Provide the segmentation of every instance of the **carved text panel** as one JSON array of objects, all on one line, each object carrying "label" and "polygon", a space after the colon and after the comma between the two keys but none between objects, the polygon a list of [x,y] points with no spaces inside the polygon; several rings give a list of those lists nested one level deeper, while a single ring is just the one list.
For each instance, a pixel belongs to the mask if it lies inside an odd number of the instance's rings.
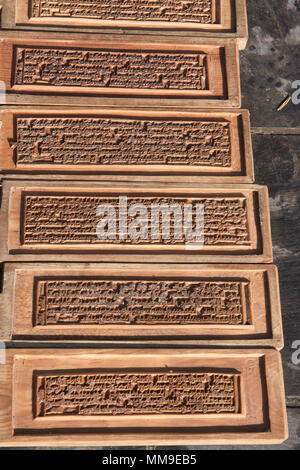
[{"label": "carved text panel", "polygon": [[208,90],[207,63],[207,58],[206,54],[197,53],[155,52],[108,51],[95,49],[88,49],[23,47],[16,47],[15,53],[16,67],[14,79],[14,85],[36,85],[66,87],[110,88],[171,90]]},{"label": "carved text panel", "polygon": [[31,16],[35,18],[52,17],[81,18],[110,20],[163,21],[172,22],[214,24],[214,13],[213,15],[214,0],[182,1],[184,0],[140,0],[136,1],[126,0],[54,0],[31,0]]},{"label": "carved text panel", "polygon": [[[153,244],[182,245],[194,239],[178,225],[178,214],[181,222],[187,207],[191,209],[187,218],[191,228],[197,228],[198,208],[202,206],[204,213],[203,230],[204,245],[216,246],[250,246],[247,206],[246,198],[241,196],[232,197],[228,196],[220,197],[187,198],[163,197],[127,197],[126,204],[129,209],[125,220],[120,212],[120,198],[102,195],[52,195],[47,193],[38,195],[30,194],[23,194],[23,220],[21,230],[22,243],[26,245],[39,244],[125,244],[133,244],[132,233],[135,231],[136,238],[134,244],[142,244],[149,243]],[[116,221],[115,231],[102,229],[107,236],[101,239],[97,228],[106,218],[98,215],[99,206],[110,210],[117,217],[111,217],[111,221]],[[160,218],[159,213],[165,206],[170,213],[170,224],[165,225],[166,218]],[[129,215],[130,210],[136,207],[145,209],[141,212],[137,212],[133,215]],[[128,228],[123,237],[121,219]],[[157,231],[151,230],[157,221]]]},{"label": "carved text panel", "polygon": [[90,165],[184,165],[218,167],[230,168],[232,147],[231,136],[231,123],[227,121],[206,121],[132,120],[125,119],[74,117],[58,117],[51,117],[17,118],[15,123],[16,127],[16,141],[12,143],[15,153],[17,164]]},{"label": "carved text panel", "polygon": [[239,374],[186,372],[176,373],[159,372],[131,373],[100,373],[94,372],[89,373],[54,375],[36,375],[36,417],[71,415],[82,416],[109,415],[129,415],[170,413],[175,414],[208,414],[239,413]]},{"label": "carved text panel", "polygon": [[57,325],[88,325],[121,324],[215,324],[240,325],[248,323],[247,313],[243,300],[249,282],[235,281],[206,281],[132,280],[124,281],[116,279],[112,280],[86,279],[82,278],[77,280],[69,279],[62,279],[40,280],[36,281],[35,290],[36,302],[34,315],[36,326]]}]

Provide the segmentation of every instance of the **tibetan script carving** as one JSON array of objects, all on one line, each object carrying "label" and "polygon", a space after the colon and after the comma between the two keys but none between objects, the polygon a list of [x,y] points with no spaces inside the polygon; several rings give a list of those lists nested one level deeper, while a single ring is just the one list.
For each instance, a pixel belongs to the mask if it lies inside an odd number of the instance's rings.
[{"label": "tibetan script carving", "polygon": [[86,325],[109,324],[217,324],[240,325],[247,323],[247,313],[243,304],[244,289],[248,286],[250,282],[227,281],[157,281],[133,280],[127,281],[117,280],[103,280],[91,279],[87,280],[82,278],[77,280],[65,279],[37,280],[35,287],[36,304],[34,313],[36,325]]},{"label": "tibetan script carving", "polygon": [[36,375],[36,417],[71,415],[84,416],[111,415],[161,414],[165,413],[178,414],[206,414],[239,413],[239,374],[186,372],[174,373],[159,372],[135,373],[101,373],[92,372],[82,374]]},{"label": "tibetan script carving", "polygon": [[169,22],[190,22],[206,24],[212,24],[215,22],[214,17],[214,0],[200,0],[196,2],[179,0],[156,0],[152,1],[146,0],[140,0],[136,2],[129,0],[115,0],[113,1],[107,0],[31,0],[30,9],[30,16],[36,18],[51,17],[84,18],[108,20],[166,21]]},{"label": "tibetan script carving", "polygon": [[37,85],[61,87],[84,87],[150,89],[162,90],[166,89],[179,90],[208,90],[207,65],[207,54],[195,53],[155,52],[106,51],[97,49],[76,49],[59,47],[41,48],[33,47],[16,47],[16,67],[14,79],[14,85]]},{"label": "tibetan script carving", "polygon": [[92,165],[137,165],[141,164],[154,165],[187,165],[217,167],[230,167],[231,163],[232,144],[231,139],[232,125],[229,121],[211,120],[196,121],[146,120],[76,117],[55,117],[16,118],[16,140],[13,144],[17,164]]},{"label": "tibetan script carving", "polygon": [[97,446],[106,444],[115,447],[121,444],[134,446],[164,443],[175,446],[187,438],[188,445],[206,445],[208,441],[214,445],[250,443],[281,442],[287,435],[286,409],[280,353],[272,348],[249,349],[245,348],[189,348],[182,349],[132,348],[123,349],[93,348],[86,349],[56,348],[50,355],[42,348],[7,348],[7,362],[3,366],[0,396],[6,424],[1,435],[1,446],[26,446],[31,439],[36,445]]},{"label": "tibetan script carving", "polygon": [[[121,234],[120,229],[118,238],[116,233],[110,232],[109,237],[99,237],[98,224],[103,223],[103,217],[97,215],[100,206],[117,216],[116,220],[123,220],[123,215],[119,210],[123,202],[122,198],[96,194],[66,195],[53,195],[46,193],[42,194],[23,194],[23,202],[22,241],[24,245],[45,244],[117,244],[145,244],[145,240],[151,244],[181,245],[189,242],[189,230],[183,231],[178,222],[176,215],[182,220],[183,214],[189,213],[190,227],[196,227],[200,206],[204,212],[204,245],[235,246],[250,246],[250,239],[246,198],[242,196],[175,198],[177,197],[127,197],[126,202],[129,212],[125,215],[126,225],[137,233],[134,242],[128,231]],[[160,211],[167,207],[170,212],[170,224],[167,228],[159,216]],[[129,215],[130,208],[139,207],[137,219],[134,215]]]}]

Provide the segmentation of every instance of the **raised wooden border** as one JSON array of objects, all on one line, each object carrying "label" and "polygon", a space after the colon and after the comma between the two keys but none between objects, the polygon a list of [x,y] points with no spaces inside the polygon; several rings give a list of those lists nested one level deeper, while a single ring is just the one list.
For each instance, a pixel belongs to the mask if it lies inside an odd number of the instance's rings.
[{"label": "raised wooden border", "polygon": [[[240,49],[244,49],[248,38],[247,15],[246,0],[230,0],[231,4],[231,10],[223,8],[224,13],[227,18],[227,24],[223,22],[223,30],[221,25],[209,26],[196,24],[196,28],[183,24],[183,28],[170,27],[169,23],[163,22],[156,25],[151,21],[147,28],[144,22],[135,21],[131,27],[127,27],[124,21],[116,27],[113,27],[112,22],[108,21],[106,25],[100,27],[99,21],[91,20],[86,21],[81,25],[79,20],[76,25],[71,21],[66,18],[56,21],[56,18],[47,18],[41,21],[36,21],[36,19],[30,19],[26,9],[26,3],[29,0],[0,0],[0,6],[2,6],[2,18],[1,27],[5,30],[9,29],[15,31],[21,28],[25,31],[28,30],[47,30],[49,34],[54,34],[59,31],[68,31],[74,33],[83,32],[88,32],[91,34],[106,32],[110,34],[117,34],[121,31],[126,34],[143,34],[151,36],[157,34],[177,36],[180,41],[180,37],[192,37],[197,40],[203,37],[231,38],[236,39]],[[17,2],[20,3],[20,10],[16,6]],[[222,6],[224,0],[216,0],[220,1]],[[228,16],[231,12],[231,18]]]},{"label": "raised wooden border", "polygon": [[[2,238],[0,257],[3,261],[50,261],[56,259],[58,253],[61,261],[82,261],[84,256],[84,262],[94,261],[135,262],[172,262],[201,263],[210,262],[231,263],[272,262],[272,253],[267,188],[262,186],[252,185],[237,186],[233,185],[201,185],[187,190],[179,185],[170,185],[166,190],[166,185],[135,184],[134,188],[131,183],[120,186],[113,183],[95,183],[89,182],[89,186],[79,182],[68,183],[68,190],[63,182],[53,182],[50,187],[42,181],[29,182],[3,181],[4,191],[2,204],[1,219],[4,228]],[[32,246],[22,245],[20,237],[20,205],[22,194],[27,191],[40,191],[42,186],[46,192],[54,192],[74,191],[74,194],[99,192],[105,194],[129,194],[129,187],[131,194],[142,195],[160,194],[169,195],[189,195],[199,196],[203,194],[244,194],[249,203],[249,212],[250,248],[240,247],[228,247],[225,253],[220,245],[214,250],[206,247],[202,250],[191,248],[187,245],[136,245],[102,244],[95,246],[85,245],[69,246],[44,245]]]},{"label": "raised wooden border", "polygon": [[[68,174],[80,175],[81,173],[118,176],[123,175],[127,177],[138,175],[153,179],[173,180],[175,176],[181,180],[191,179],[207,182],[218,182],[220,177],[229,182],[242,182],[249,183],[254,181],[254,176],[249,114],[247,110],[238,110],[215,111],[209,110],[197,113],[153,111],[146,110],[142,111],[119,109],[85,109],[63,110],[59,109],[39,110],[34,109],[7,109],[2,111],[1,145],[0,168],[3,174],[28,174],[33,177],[37,174],[45,173],[50,179],[56,177],[57,174]],[[22,118],[57,117],[116,118],[153,120],[151,119],[184,121],[199,120],[225,120],[231,123],[231,145],[232,163],[231,167],[222,168],[222,167],[178,165],[169,164],[164,165],[86,165],[29,164],[14,163],[14,151],[10,144],[16,137],[16,118]]]},{"label": "raised wooden border", "polygon": [[[162,445],[265,444],[282,443],[287,437],[287,426],[282,369],[280,355],[277,351],[271,349],[215,350],[211,349],[149,350],[109,350],[31,349],[12,349],[6,351],[6,364],[0,366],[0,414],[2,425],[0,429],[0,443],[1,447],[34,446],[87,446]],[[163,421],[162,415],[151,421],[151,429],[142,427],[136,430],[136,420],[123,420],[117,416],[115,420],[102,420],[102,429],[92,429],[92,425],[97,427],[96,419],[79,423],[71,417],[63,422],[56,419],[39,423],[36,418],[33,422],[27,406],[31,399],[27,379],[24,386],[23,378],[30,363],[39,369],[55,370],[60,364],[64,370],[81,367],[88,368],[114,364],[119,370],[138,363],[148,367],[192,367],[210,364],[221,367],[235,366],[243,369],[250,381],[246,391],[244,382],[242,396],[249,396],[245,410],[246,421],[239,423],[240,418],[232,418],[220,429],[218,420],[214,423],[214,418],[187,416],[180,423],[168,418],[168,423]],[[49,425],[68,427],[88,426],[84,433],[58,433],[53,429],[49,429]],[[258,404],[261,397],[264,404],[262,416]],[[24,436],[24,427],[31,428],[35,426],[35,434],[28,428]],[[38,428],[42,429],[42,433],[37,432]],[[257,394],[257,385],[261,391]],[[122,424],[125,428],[120,432]],[[184,425],[184,431],[180,426]]]},{"label": "raised wooden border", "polygon": [[[132,344],[142,341],[153,344],[169,343],[186,344],[192,343],[202,345],[271,346],[280,350],[283,346],[283,341],[277,267],[265,265],[177,265],[171,267],[166,265],[122,265],[117,268],[112,264],[97,264],[85,265],[56,263],[40,264],[22,264],[16,263],[4,265],[4,289],[0,297],[0,339],[4,340],[63,341],[92,341],[111,342],[116,340]],[[81,325],[33,326],[33,278],[54,276],[65,277],[71,276],[97,276],[105,279],[109,274],[123,280],[129,277],[155,278],[200,279],[216,278],[226,280],[231,278],[250,280],[249,309],[251,317],[251,325],[192,325],[188,326],[164,325],[101,325]]]},{"label": "raised wooden border", "polygon": [[153,21],[123,20],[104,20],[92,18],[68,17],[59,17],[55,16],[49,17],[33,17],[30,15],[29,8],[31,0],[16,0],[16,25],[54,26],[60,26],[80,28],[88,27],[89,28],[103,28],[107,27],[125,29],[137,28],[144,29],[150,29],[183,30],[181,31],[190,30],[208,32],[232,31],[235,27],[235,15],[234,6],[230,0],[213,0],[213,6],[214,16],[220,20],[212,24],[205,24],[189,22],[190,23],[171,22],[160,20]]},{"label": "raised wooden border", "polygon": [[[241,107],[239,59],[237,47],[235,42],[231,40],[206,40],[199,44],[188,41],[180,44],[172,39],[168,40],[156,37],[145,43],[145,37],[126,36],[126,37],[115,36],[114,41],[106,35],[96,42],[78,40],[74,44],[74,40],[66,39],[62,40],[36,39],[32,32],[29,36],[24,33],[23,37],[12,38],[8,35],[0,35],[0,60],[4,65],[0,70],[0,79],[6,85],[6,104],[27,104],[74,105],[74,94],[77,106],[90,105],[96,106],[155,107],[161,106],[168,107],[202,108],[209,107]],[[17,46],[24,47],[49,47],[95,49],[139,51],[162,51],[205,52],[209,55],[209,75],[215,78],[214,85],[208,90],[170,90],[98,87],[26,85],[14,85],[13,80],[15,50]]]}]

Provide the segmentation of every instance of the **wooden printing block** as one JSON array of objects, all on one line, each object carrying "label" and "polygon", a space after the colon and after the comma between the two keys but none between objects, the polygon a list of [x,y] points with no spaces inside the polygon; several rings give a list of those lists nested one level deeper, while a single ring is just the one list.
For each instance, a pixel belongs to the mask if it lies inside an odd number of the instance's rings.
[{"label": "wooden printing block", "polygon": [[8,349],[0,367],[0,413],[2,424],[0,431],[0,446],[123,446],[153,445],[266,444],[280,443],[287,438],[287,427],[281,359],[278,351],[271,349],[205,349],[155,349],[106,350],[92,349]]},{"label": "wooden printing block", "polygon": [[197,263],[213,262],[228,263],[272,262],[272,252],[267,191],[266,187],[254,185],[199,185],[195,188],[186,189],[177,185],[160,185],[123,183],[122,187],[114,183],[55,182],[48,184],[42,181],[29,181],[3,180],[4,187],[1,216],[3,226],[0,257],[4,261],[54,261],[59,255],[60,261],[176,262]]},{"label": "wooden printing block", "polygon": [[89,177],[99,174],[120,179],[134,178],[138,175],[154,180],[174,181],[174,175],[177,181],[191,181],[218,182],[220,177],[229,182],[253,182],[253,165],[249,118],[249,112],[244,110],[210,111],[195,113],[156,111],[139,111],[119,109],[80,109],[62,110],[11,109],[2,111],[2,162],[0,168],[4,174],[23,174],[33,176],[44,173],[51,177],[58,174],[72,174],[71,178],[81,178],[82,172]]},{"label": "wooden printing block", "polygon": [[206,39],[195,45],[190,38],[179,44],[174,38],[158,37],[148,38],[137,36],[111,36],[107,35],[92,41],[78,39],[70,40],[68,35],[61,40],[50,40],[41,35],[33,40],[34,33],[24,35],[14,38],[1,34],[0,47],[0,60],[3,65],[0,71],[0,78],[6,86],[6,104],[36,104],[92,106],[104,106],[108,104],[113,106],[154,107],[204,108],[209,107],[239,107],[241,103],[240,98],[239,62],[236,42],[232,40]]},{"label": "wooden printing block", "polygon": [[37,264],[7,263],[4,269],[4,289],[0,297],[0,338],[8,340],[14,339],[47,340],[94,340],[109,341],[120,340],[133,343],[141,340],[153,343],[174,342],[187,344],[191,342],[203,345],[270,346],[281,349],[283,345],[277,269],[268,265],[190,265],[122,264],[117,266],[108,263],[90,265],[57,263]]},{"label": "wooden printing block", "polygon": [[197,39],[203,37],[226,37],[236,39],[240,48],[244,48],[248,37],[246,0],[207,0],[199,2],[185,3],[180,0],[157,0],[153,1],[143,0],[136,2],[116,0],[114,2],[102,0],[86,0],[67,2],[59,0],[0,0],[0,5],[3,6],[1,28],[6,29],[15,29],[46,30],[50,32],[65,31],[76,32],[80,31],[117,33],[121,31],[128,34],[162,34],[183,37],[192,37]]}]

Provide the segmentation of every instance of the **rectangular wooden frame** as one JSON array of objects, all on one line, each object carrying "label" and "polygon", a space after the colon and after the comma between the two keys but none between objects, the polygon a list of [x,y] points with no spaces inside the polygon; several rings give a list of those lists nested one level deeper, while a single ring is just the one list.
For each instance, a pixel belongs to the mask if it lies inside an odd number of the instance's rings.
[{"label": "rectangular wooden frame", "polygon": [[[149,37],[145,43],[145,37],[137,36],[114,36],[114,40],[108,35],[104,35],[96,41],[70,40],[68,36],[62,40],[55,40],[43,39],[42,34],[38,40],[35,34],[29,34],[12,38],[9,34],[0,36],[0,60],[4,65],[0,71],[0,79],[5,85],[6,97],[5,95],[6,104],[23,104],[34,105],[38,104],[51,105],[74,105],[74,96],[76,96],[76,106],[86,106],[151,107],[155,108],[161,106],[169,108],[174,107],[182,108],[229,107],[241,107],[239,59],[236,41],[207,39],[198,44],[194,44],[191,40],[187,40],[180,44],[172,39],[153,37],[149,44]],[[188,90],[144,89],[103,87],[94,87],[39,85],[15,85],[13,78],[17,47],[44,47],[64,49],[73,48],[85,50],[136,51],[175,52],[173,50],[185,52],[206,52],[208,56],[208,68],[210,77],[214,77],[210,90]]]},{"label": "rectangular wooden frame", "polygon": [[[116,178],[127,178],[139,176],[152,180],[174,180],[174,176],[181,181],[218,182],[221,176],[227,182],[238,182],[249,183],[254,182],[252,149],[249,114],[247,110],[205,111],[197,113],[138,110],[88,108],[84,110],[80,108],[71,110],[51,109],[43,110],[32,108],[34,109],[6,109],[2,110],[1,146],[2,152],[0,167],[3,174],[28,174],[33,177],[38,174],[47,174],[50,179],[55,178],[59,174],[63,174],[67,177],[81,177],[82,172],[88,177],[95,174],[104,175],[112,175]],[[135,165],[81,165],[35,164],[23,164],[15,161],[15,151],[11,144],[16,141],[17,123],[18,118],[57,118],[101,118],[136,119],[184,122],[195,121],[225,121],[230,123],[231,147],[231,154],[232,162],[230,167],[186,165],[149,165],[145,164]]]},{"label": "rectangular wooden frame", "polygon": [[[224,345],[271,346],[281,350],[283,343],[277,267],[265,265],[176,265],[171,268],[167,265],[122,265],[117,270],[115,264],[91,264],[87,266],[61,263],[33,264],[8,263],[4,267],[4,290],[0,297],[0,339],[6,340],[59,341],[98,341],[110,343],[116,340],[132,344],[143,341],[152,344],[170,343],[175,344]],[[38,326],[34,324],[33,317],[34,307],[33,303],[34,281],[38,279],[88,278],[111,279],[154,279],[204,280],[217,279],[226,281],[241,280],[249,282],[245,304],[249,313],[250,324],[240,325],[203,324],[185,325],[125,325],[118,324],[94,325],[77,325],[67,324]]]},{"label": "rectangular wooden frame", "polygon": [[[164,349],[148,350],[135,349],[127,350],[85,350],[58,349],[54,350],[28,349],[11,349],[6,351],[6,364],[0,365],[0,414],[3,424],[0,431],[0,445],[4,447],[53,445],[58,446],[68,446],[177,445],[248,444],[279,443],[287,438],[287,428],[281,360],[278,352],[271,349],[234,350],[192,349],[168,350]],[[145,416],[75,417],[32,418],[32,370],[57,371],[59,367],[66,371],[104,367],[120,371],[129,368],[141,366],[150,370],[171,368],[188,370],[197,367],[232,368],[241,374],[241,412],[234,416],[227,416],[225,423],[224,416],[212,415],[167,416],[167,422],[164,415],[155,416],[151,415],[151,429]],[[65,431],[59,432],[59,428]]]},{"label": "rectangular wooden frame", "polygon": [[213,24],[195,24],[183,23],[155,22],[133,21],[129,22],[124,20],[118,21],[90,19],[48,17],[50,18],[32,18],[29,14],[28,4],[29,0],[0,0],[0,9],[2,6],[2,22],[1,27],[4,29],[18,30],[20,27],[24,30],[46,30],[50,33],[54,34],[58,31],[67,31],[74,32],[85,31],[91,34],[97,32],[107,32],[111,34],[117,34],[121,30],[127,34],[140,34],[151,35],[156,34],[169,35],[181,37],[192,37],[198,40],[202,37],[232,38],[237,40],[240,49],[245,48],[248,37],[246,0],[215,0],[216,8],[217,23]]},{"label": "rectangular wooden frame", "polygon": [[[233,185],[203,185],[186,190],[178,185],[171,186],[166,189],[166,185],[141,185],[135,185],[133,189],[132,184],[119,186],[107,183],[91,183],[87,186],[82,183],[68,183],[68,190],[63,182],[56,182],[48,186],[41,181],[29,182],[9,182],[5,181],[1,215],[1,219],[4,229],[2,236],[1,257],[3,261],[50,261],[55,259],[59,253],[61,261],[81,261],[84,254],[84,261],[109,261],[120,262],[124,261],[135,262],[139,261],[148,262],[164,262],[188,262],[197,263],[213,262],[217,259],[219,263],[238,262],[246,263],[257,262],[272,262],[272,253],[267,188],[262,186],[252,185],[237,186]],[[225,252],[221,245],[203,249],[192,249],[187,245],[157,245],[145,244],[141,245],[103,244],[92,246],[86,244],[74,245],[64,244],[63,248],[59,245],[23,245],[20,236],[20,230],[21,200],[26,192],[41,194],[41,186],[46,194],[66,193],[71,191],[74,195],[82,193],[90,194],[97,193],[111,195],[128,195],[130,190],[130,194],[146,196],[158,195],[171,196],[197,196],[221,194],[236,195],[241,194],[246,198],[248,210],[248,227],[250,235],[250,245],[243,247],[228,246]]]},{"label": "rectangular wooden frame", "polygon": [[214,24],[204,24],[191,22],[187,23],[160,21],[116,20],[104,20],[93,18],[92,19],[79,17],[61,17],[57,16],[41,17],[33,17],[30,13],[30,7],[32,0],[16,0],[16,25],[54,26],[59,26],[98,28],[105,28],[105,27],[130,29],[131,28],[152,29],[183,30],[191,30],[207,32],[212,32],[231,31],[234,27],[235,19],[234,17],[235,13],[233,10],[234,6],[230,0],[212,0],[213,11],[213,15],[216,20]]}]

